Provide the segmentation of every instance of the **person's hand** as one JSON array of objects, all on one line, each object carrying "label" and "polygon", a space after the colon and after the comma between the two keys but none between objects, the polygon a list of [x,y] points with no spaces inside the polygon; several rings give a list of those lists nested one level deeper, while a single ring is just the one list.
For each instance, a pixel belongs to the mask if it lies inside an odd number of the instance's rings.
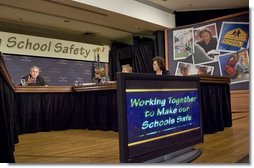
[{"label": "person's hand", "polygon": [[29,74],[27,82],[28,84],[33,83],[34,83],[35,78],[34,77],[30,77],[30,76]]}]

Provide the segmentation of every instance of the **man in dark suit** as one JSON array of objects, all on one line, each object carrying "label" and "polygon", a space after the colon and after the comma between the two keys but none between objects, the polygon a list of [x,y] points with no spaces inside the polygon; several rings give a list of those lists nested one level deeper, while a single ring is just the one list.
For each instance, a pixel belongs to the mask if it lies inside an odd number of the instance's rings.
[{"label": "man in dark suit", "polygon": [[[29,75],[27,75],[23,77],[22,76],[21,83],[20,85],[23,86],[47,86],[47,85],[43,77],[39,76],[40,71],[39,67],[35,66],[33,66],[30,68],[30,72]],[[22,78],[23,80],[25,82],[22,82]]]}]

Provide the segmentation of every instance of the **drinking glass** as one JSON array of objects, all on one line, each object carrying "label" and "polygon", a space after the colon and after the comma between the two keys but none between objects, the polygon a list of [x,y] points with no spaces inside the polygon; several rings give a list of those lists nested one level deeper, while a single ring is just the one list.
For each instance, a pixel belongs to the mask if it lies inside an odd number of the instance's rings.
[{"label": "drinking glass", "polygon": [[102,77],[101,80],[102,85],[103,84],[106,83],[106,77]]},{"label": "drinking glass", "polygon": [[74,86],[78,86],[79,84],[78,80],[74,81]]},{"label": "drinking glass", "polygon": [[20,81],[22,85],[22,86],[26,86],[26,80],[22,78]]}]

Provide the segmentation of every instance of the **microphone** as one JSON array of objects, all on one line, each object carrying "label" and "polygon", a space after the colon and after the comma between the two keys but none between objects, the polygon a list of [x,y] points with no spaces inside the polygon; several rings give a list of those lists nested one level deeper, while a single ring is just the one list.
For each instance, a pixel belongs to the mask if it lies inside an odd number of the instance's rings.
[{"label": "microphone", "polygon": [[99,59],[100,55],[99,57],[100,48],[98,47],[96,48],[97,54],[97,67],[100,67],[100,57]]},{"label": "microphone", "polygon": [[100,57],[98,53],[97,56],[97,67],[100,67],[100,58],[98,57]]}]

